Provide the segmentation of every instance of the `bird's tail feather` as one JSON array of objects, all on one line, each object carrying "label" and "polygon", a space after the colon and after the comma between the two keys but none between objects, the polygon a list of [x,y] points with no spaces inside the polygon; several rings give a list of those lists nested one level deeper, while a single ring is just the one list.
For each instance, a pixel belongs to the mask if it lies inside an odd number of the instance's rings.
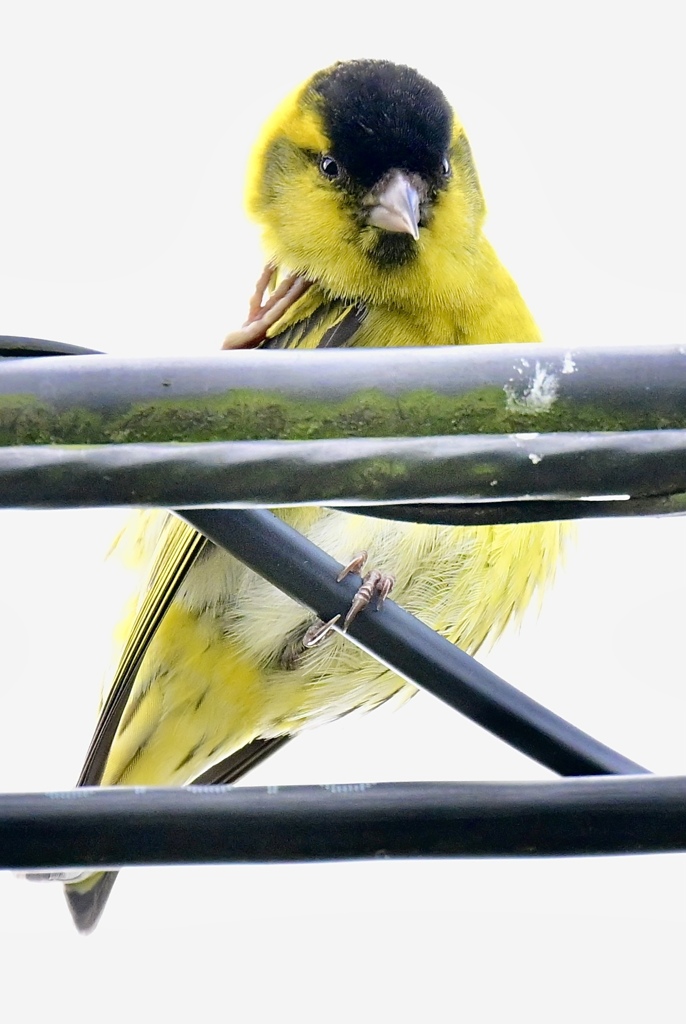
[{"label": "bird's tail feather", "polygon": [[85,881],[64,885],[64,891],[68,906],[75,925],[80,933],[88,934],[95,928],[104,909],[117,876],[118,871],[108,871],[90,875]]},{"label": "bird's tail feather", "polygon": [[[83,880],[65,884],[64,889],[66,900],[75,925],[79,932],[89,934],[96,926],[104,909],[117,876],[117,870],[93,873]],[[290,737],[286,736],[268,738],[258,738],[226,758],[205,772],[195,780],[194,784],[205,785],[231,784],[285,744]]]}]

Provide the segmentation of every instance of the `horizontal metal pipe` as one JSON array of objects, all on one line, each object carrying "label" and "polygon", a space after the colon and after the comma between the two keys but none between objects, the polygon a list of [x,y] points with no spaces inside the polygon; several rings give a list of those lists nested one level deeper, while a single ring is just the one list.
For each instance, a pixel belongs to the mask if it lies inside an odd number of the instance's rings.
[{"label": "horizontal metal pipe", "polygon": [[686,428],[686,347],[577,349],[524,345],[487,345],[413,349],[332,349],[309,351],[234,351],[196,358],[138,359],[95,355],[0,359],[0,444],[97,444],[119,442],[300,439],[347,437],[408,437],[485,433],[674,429]]},{"label": "horizontal metal pipe", "polygon": [[125,505],[267,507],[304,504],[346,505],[439,499],[443,501],[580,498],[599,495],[664,496],[686,492],[686,430],[659,430],[622,433],[555,434],[335,440],[212,442],[196,444],[105,445],[86,448],[52,446],[0,448],[0,507],[55,508]]},{"label": "horizontal metal pipe", "polygon": [[645,853],[686,850],[686,778],[651,776],[538,783],[416,783],[265,788],[195,787],[180,789],[83,789],[65,793],[0,795],[0,868],[26,871],[156,864],[312,861],[388,857],[522,856]]}]

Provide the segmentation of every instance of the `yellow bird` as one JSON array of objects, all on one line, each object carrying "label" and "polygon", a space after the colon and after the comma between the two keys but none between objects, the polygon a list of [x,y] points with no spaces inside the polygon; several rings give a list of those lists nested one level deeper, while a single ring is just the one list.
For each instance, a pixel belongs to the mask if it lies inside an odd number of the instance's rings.
[{"label": "yellow bird", "polygon": [[[539,341],[539,332],[516,286],[483,234],[485,204],[465,132],[441,90],[413,69],[381,60],[342,62],[315,74],[280,105],[262,130],[249,165],[246,207],[261,228],[267,261],[246,325],[227,339],[224,348],[257,343],[280,347],[363,346],[415,346],[418,361],[422,346]],[[144,581],[124,628],[123,654],[109,691],[111,701],[136,671],[134,683],[113,740],[99,723],[78,785],[185,785],[217,765],[213,778],[232,781],[299,729],[358,709],[372,709],[396,694],[413,693],[408,684],[337,633],[305,646],[317,631],[312,614],[167,512],[137,513],[119,539],[119,549],[139,564]],[[344,565],[365,549],[369,566],[395,574],[394,600],[472,654],[488,639],[494,639],[552,577],[567,531],[560,523],[470,528],[433,527],[378,520],[330,510],[299,508],[277,513]],[[90,872],[65,885],[76,927],[88,932],[97,922],[116,874]],[[188,564],[190,568],[169,608],[163,611],[174,577]],[[146,633],[161,615],[161,623],[139,668],[137,660]],[[379,585],[387,590],[393,581],[383,575]],[[282,282],[266,302],[262,294]]]}]

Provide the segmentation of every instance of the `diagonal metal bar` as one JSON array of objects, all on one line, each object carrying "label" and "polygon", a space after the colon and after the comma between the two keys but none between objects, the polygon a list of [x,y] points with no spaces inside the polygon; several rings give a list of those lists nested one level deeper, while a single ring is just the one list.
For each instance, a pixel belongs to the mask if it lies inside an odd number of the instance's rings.
[{"label": "diagonal metal bar", "polygon": [[[524,753],[562,775],[643,773],[647,770],[579,730],[498,677],[394,603],[387,601],[381,614],[368,609],[356,618],[349,629],[349,637],[404,677],[422,687]],[[336,584],[341,565],[296,531],[268,511],[199,509],[182,513],[189,523],[293,598],[314,610],[324,621],[346,612],[359,584],[359,577],[350,577]]]}]

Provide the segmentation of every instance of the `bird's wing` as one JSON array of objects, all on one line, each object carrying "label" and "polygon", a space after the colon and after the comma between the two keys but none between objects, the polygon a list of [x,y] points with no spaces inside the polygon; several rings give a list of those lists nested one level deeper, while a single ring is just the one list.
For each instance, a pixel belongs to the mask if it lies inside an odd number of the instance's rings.
[{"label": "bird's wing", "polygon": [[276,349],[341,347],[349,344],[367,314],[363,305],[326,297],[320,288],[314,284],[285,314],[270,330],[262,347]]},{"label": "bird's wing", "polygon": [[147,584],[123,648],[110,688],[104,701],[77,786],[93,786],[99,784],[118,725],[135,681],[137,673],[152,638],[186,574],[207,541],[201,534],[176,516],[168,515],[164,523],[153,556]]},{"label": "bird's wing", "polygon": [[358,304],[344,310],[334,324],[326,329],[316,347],[320,348],[346,347],[350,344],[367,315],[367,310],[364,305]]},{"label": "bird's wing", "polygon": [[279,749],[292,738],[289,734],[275,737],[257,738],[211,767],[194,779],[191,785],[223,785],[232,784],[253,768]]}]

